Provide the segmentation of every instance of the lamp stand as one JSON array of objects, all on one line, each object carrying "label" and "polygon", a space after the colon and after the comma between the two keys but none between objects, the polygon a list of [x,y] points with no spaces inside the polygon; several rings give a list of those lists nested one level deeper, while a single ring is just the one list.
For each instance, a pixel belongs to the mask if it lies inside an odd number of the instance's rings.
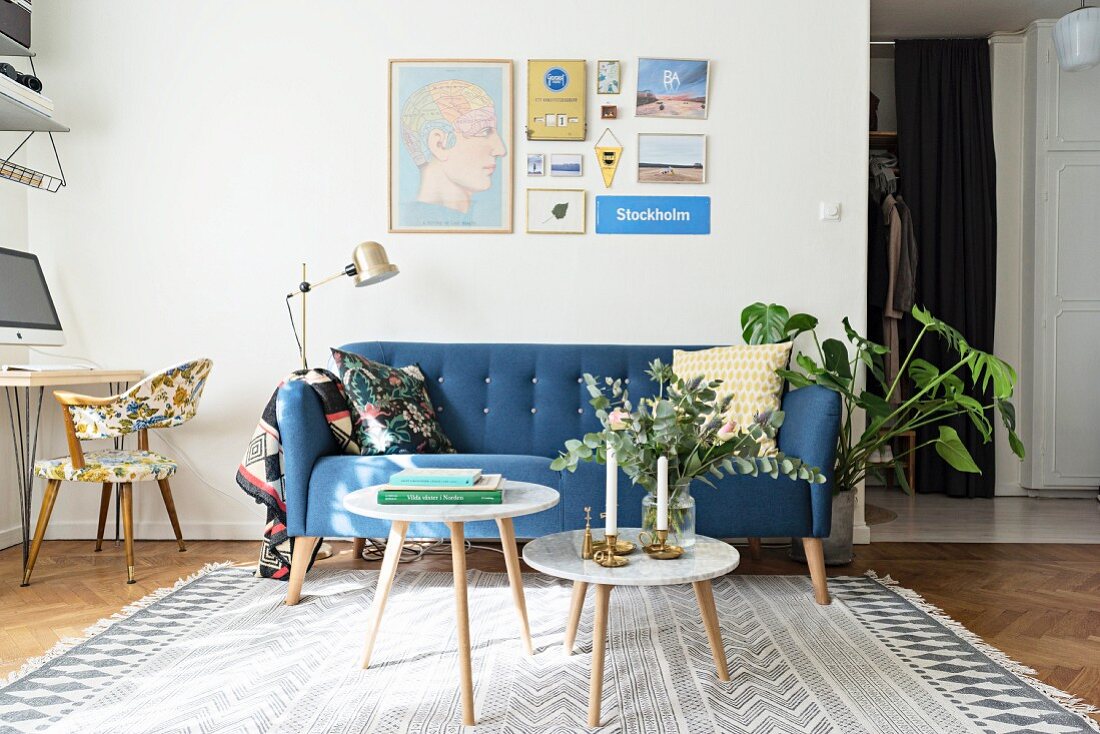
[{"label": "lamp stand", "polygon": [[[301,348],[302,369],[308,369],[307,354],[307,299],[308,289],[300,289],[301,301],[301,319],[302,325]],[[302,262],[302,278],[301,282],[304,284],[308,283],[306,263]]]}]

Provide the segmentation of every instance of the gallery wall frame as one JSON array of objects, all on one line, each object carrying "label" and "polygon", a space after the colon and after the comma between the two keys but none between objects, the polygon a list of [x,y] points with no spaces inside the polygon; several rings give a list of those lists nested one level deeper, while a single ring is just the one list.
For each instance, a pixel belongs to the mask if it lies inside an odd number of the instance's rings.
[{"label": "gallery wall frame", "polygon": [[644,183],[702,184],[707,182],[707,135],[700,133],[637,133],[637,182]]},{"label": "gallery wall frame", "polygon": [[507,234],[513,232],[514,186],[513,182],[514,124],[513,62],[509,59],[390,59],[388,83],[388,178],[389,232]]},{"label": "gallery wall frame", "polygon": [[586,207],[587,191],[582,189],[528,188],[527,195],[526,232],[533,234],[585,234],[587,214]]},{"label": "gallery wall frame", "polygon": [[689,120],[694,119],[707,119],[710,105],[709,94],[711,71],[710,60],[703,59],[649,57],[638,57],[637,62],[637,81],[635,103],[635,117],[657,117]]},{"label": "gallery wall frame", "polygon": [[621,90],[621,61],[617,60],[597,60],[597,94],[606,95],[620,94]]},{"label": "gallery wall frame", "polygon": [[566,60],[562,59],[532,59],[527,61],[527,87],[526,136],[528,140],[562,140],[581,141],[586,139],[587,133],[586,104],[587,94],[586,80],[587,61],[583,59]]}]

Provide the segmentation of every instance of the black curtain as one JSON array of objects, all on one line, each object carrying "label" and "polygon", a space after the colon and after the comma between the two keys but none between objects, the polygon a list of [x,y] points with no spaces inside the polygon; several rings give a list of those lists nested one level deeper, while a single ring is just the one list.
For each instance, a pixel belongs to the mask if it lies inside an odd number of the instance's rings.
[{"label": "black curtain", "polygon": [[[916,301],[959,330],[973,346],[984,351],[993,351],[996,260],[996,213],[995,160],[992,129],[989,51],[986,39],[948,39],[940,40],[897,40],[895,48],[895,77],[898,125],[899,163],[903,193],[912,213],[919,254]],[[978,475],[955,472],[929,446],[917,456],[917,491],[969,497],[993,497],[995,485],[994,444],[982,444],[980,433],[966,419],[952,423],[983,473]],[[922,340],[918,355],[942,368],[956,358],[937,336]],[[916,333],[915,323],[909,316],[903,328],[902,346],[908,349]],[[917,439],[922,443],[936,436],[936,431],[927,431]]]}]

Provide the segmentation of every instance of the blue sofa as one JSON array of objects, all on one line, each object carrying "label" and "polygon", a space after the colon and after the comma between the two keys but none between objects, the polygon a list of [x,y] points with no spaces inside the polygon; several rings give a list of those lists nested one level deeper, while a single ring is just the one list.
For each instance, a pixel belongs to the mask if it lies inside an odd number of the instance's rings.
[{"label": "blue sofa", "polygon": [[[286,383],[278,392],[277,413],[283,446],[288,530],[290,537],[386,537],[390,523],[352,514],[343,508],[344,497],[358,489],[387,481],[391,474],[403,467],[479,467],[512,479],[558,488],[562,501],[551,510],[514,519],[517,537],[530,538],[584,526],[584,505],[602,509],[604,493],[604,466],[583,463],[575,473],[551,471],[550,463],[567,441],[599,428],[581,374],[623,378],[633,399],[653,394],[655,386],[644,372],[655,357],[671,364],[673,348],[706,348],[647,345],[455,344],[396,342],[359,342],[340,348],[389,365],[420,364],[442,427],[460,453],[440,455],[355,456],[338,454],[316,395],[303,381]],[[718,538],[787,536],[804,538],[819,601],[827,602],[819,540],[830,535],[832,478],[839,422],[839,398],[834,392],[814,386],[787,392],[782,405],[787,417],[778,437],[780,450],[821,468],[830,481],[820,485],[779,477],[726,477],[715,489],[700,484],[692,490],[697,502],[697,531]],[[640,526],[642,492],[621,475],[619,521],[621,526]],[[411,523],[409,537],[447,537],[450,531],[443,524]],[[467,537],[498,537],[495,522],[469,523]]]}]

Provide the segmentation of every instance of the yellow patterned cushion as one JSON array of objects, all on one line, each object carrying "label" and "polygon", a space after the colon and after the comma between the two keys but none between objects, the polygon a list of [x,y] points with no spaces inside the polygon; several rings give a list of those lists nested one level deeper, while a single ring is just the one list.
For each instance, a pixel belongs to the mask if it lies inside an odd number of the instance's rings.
[{"label": "yellow patterned cushion", "polygon": [[36,461],[35,466],[35,475],[54,480],[101,483],[106,482],[119,483],[166,479],[174,474],[177,468],[177,464],[165,456],[149,451],[137,450],[131,451],[106,450],[84,453],[85,467],[78,469],[74,468],[70,457]]},{"label": "yellow patterned cushion", "polygon": [[[776,369],[787,367],[793,344],[787,342],[779,344],[753,345],[737,345],[690,352],[674,349],[672,368],[677,377],[687,380],[701,375],[710,381],[717,380],[723,381],[717,390],[719,401],[727,395],[733,396],[729,411],[723,418],[734,421],[741,429],[750,424],[757,414],[780,408],[784,381],[775,373]],[[776,449],[774,441],[764,440],[762,450],[767,454]]]}]

